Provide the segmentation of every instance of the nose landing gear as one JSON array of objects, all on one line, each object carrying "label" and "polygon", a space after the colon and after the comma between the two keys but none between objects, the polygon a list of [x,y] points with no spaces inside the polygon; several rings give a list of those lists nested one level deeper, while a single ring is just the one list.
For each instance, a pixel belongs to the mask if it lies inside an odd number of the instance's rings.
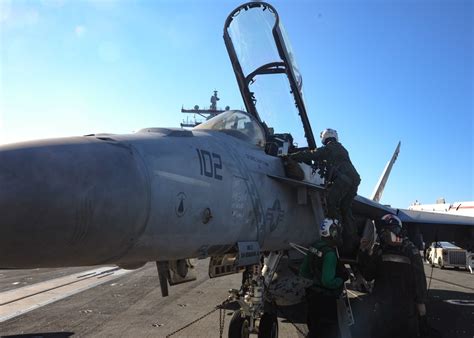
[{"label": "nose landing gear", "polygon": [[251,266],[245,270],[241,290],[231,289],[229,298],[235,301],[240,305],[240,309],[235,312],[231,320],[228,333],[230,338],[248,338],[251,333],[257,333],[259,337],[263,337],[278,338],[278,318],[275,312],[271,312],[272,308],[270,304],[270,295],[267,290],[282,256],[282,252],[272,252],[265,259],[265,264]]}]

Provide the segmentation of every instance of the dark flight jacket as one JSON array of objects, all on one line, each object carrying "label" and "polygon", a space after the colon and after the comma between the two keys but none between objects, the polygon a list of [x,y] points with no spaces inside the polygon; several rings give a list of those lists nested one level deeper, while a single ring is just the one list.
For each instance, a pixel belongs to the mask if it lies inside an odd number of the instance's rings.
[{"label": "dark flight jacket", "polygon": [[307,150],[292,154],[290,157],[296,161],[308,163],[314,161],[317,167],[322,168],[324,173],[324,177],[327,182],[333,181],[339,178],[354,186],[358,186],[360,182],[360,177],[353,165],[347,151],[342,145],[342,144],[336,141],[330,141],[328,144],[315,150]]},{"label": "dark flight jacket", "polygon": [[377,303],[395,310],[414,311],[415,304],[421,304],[426,302],[427,294],[427,287],[425,274],[422,259],[418,250],[412,242],[406,238],[400,247],[388,246],[374,248],[374,252],[372,256],[362,252],[359,257],[359,267],[364,277],[369,281],[375,279],[373,294]]}]

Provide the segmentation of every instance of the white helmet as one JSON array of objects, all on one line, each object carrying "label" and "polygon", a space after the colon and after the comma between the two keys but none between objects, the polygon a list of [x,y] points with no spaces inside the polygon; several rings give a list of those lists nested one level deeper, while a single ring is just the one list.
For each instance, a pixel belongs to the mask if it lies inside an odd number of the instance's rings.
[{"label": "white helmet", "polygon": [[328,129],[323,130],[320,135],[322,144],[325,145],[328,138],[335,138],[336,141],[338,141],[338,135],[336,130],[328,128]]},{"label": "white helmet", "polygon": [[399,246],[403,243],[404,235],[404,231],[403,227],[402,222],[399,217],[392,214],[385,214],[381,219],[380,225],[379,236],[382,242],[389,245],[394,246]]},{"label": "white helmet", "polygon": [[320,226],[320,236],[323,237],[329,237],[336,238],[338,234],[338,229],[339,225],[338,224],[338,220],[336,219],[325,218],[321,223]]}]

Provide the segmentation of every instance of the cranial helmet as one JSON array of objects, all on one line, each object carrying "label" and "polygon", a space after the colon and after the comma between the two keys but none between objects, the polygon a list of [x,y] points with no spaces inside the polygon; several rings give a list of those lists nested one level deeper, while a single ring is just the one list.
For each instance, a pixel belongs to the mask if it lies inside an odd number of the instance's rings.
[{"label": "cranial helmet", "polygon": [[380,238],[383,243],[394,246],[402,245],[404,235],[403,231],[403,227],[400,218],[392,214],[386,214],[381,218],[380,223]]},{"label": "cranial helmet", "polygon": [[334,138],[337,142],[338,140],[338,135],[336,130],[328,128],[328,129],[323,130],[320,135],[322,144],[325,145],[327,141],[330,138]]},{"label": "cranial helmet", "polygon": [[338,235],[338,230],[339,226],[338,224],[338,220],[334,219],[326,218],[321,222],[320,229],[320,236],[323,237],[331,237],[335,240]]}]

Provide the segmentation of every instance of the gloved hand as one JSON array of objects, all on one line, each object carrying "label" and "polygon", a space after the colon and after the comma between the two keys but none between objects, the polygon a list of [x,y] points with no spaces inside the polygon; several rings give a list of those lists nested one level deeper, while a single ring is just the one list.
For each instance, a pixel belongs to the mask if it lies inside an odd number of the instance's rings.
[{"label": "gloved hand", "polygon": [[338,264],[336,268],[336,276],[344,280],[342,281],[347,281],[350,277],[350,273],[348,269],[342,264]]},{"label": "gloved hand", "polygon": [[282,157],[283,162],[286,176],[289,178],[297,180],[304,180],[304,172],[296,161],[289,156],[286,156]]}]

